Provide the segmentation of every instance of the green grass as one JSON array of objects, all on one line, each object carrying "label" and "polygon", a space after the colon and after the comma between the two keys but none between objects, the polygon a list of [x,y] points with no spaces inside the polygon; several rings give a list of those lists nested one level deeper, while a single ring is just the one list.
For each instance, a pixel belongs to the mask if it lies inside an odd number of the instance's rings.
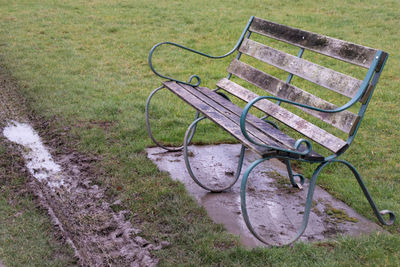
[{"label": "green grass", "polygon": [[38,209],[38,205],[35,203],[34,198],[27,190],[26,183],[26,178],[18,171],[23,165],[23,161],[8,147],[4,143],[0,141],[0,242],[0,261],[9,266],[61,266],[74,265],[75,263],[72,257],[72,250],[60,242],[54,233],[53,227],[45,211]]},{"label": "green grass", "polygon": [[[127,206],[143,220],[142,226],[147,239],[157,238],[169,240],[172,246],[156,253],[162,264],[213,265],[220,263],[227,266],[242,265],[338,265],[400,265],[400,255],[394,247],[400,247],[399,224],[386,228],[393,236],[372,236],[359,239],[345,239],[322,246],[299,244],[292,248],[246,250],[237,246],[237,240],[226,234],[221,226],[212,224],[205,214],[186,193],[182,185],[174,182],[145,158],[144,148],[152,144],[145,131],[144,114],[145,101],[151,90],[159,86],[160,80],[150,70],[147,64],[147,53],[155,43],[166,40],[178,42],[215,55],[223,54],[231,49],[251,15],[325,34],[387,51],[390,57],[355,142],[344,158],[350,161],[359,169],[378,206],[400,214],[400,185],[398,175],[400,164],[399,84],[400,58],[398,51],[400,40],[397,30],[400,7],[396,1],[331,1],[321,4],[314,1],[201,1],[197,0],[179,1],[71,1],[0,1],[0,63],[7,67],[19,82],[22,91],[34,112],[53,122],[51,127],[59,129],[71,127],[67,137],[76,140],[76,147],[82,151],[101,155],[105,175],[102,183],[110,187],[110,193],[119,194]],[[194,73],[201,75],[205,86],[214,87],[217,80],[226,75],[226,67],[230,59],[215,61],[207,60],[171,49],[163,48],[156,54],[155,67],[165,73],[184,80]],[[156,103],[158,107],[153,116],[161,116],[156,122],[155,134],[168,143],[179,144],[195,112],[166,92]],[[367,218],[377,221],[348,169],[325,169],[319,183]],[[196,137],[198,143],[233,142],[231,138],[211,124],[203,122]],[[304,171],[309,178],[312,169],[305,164]]]}]

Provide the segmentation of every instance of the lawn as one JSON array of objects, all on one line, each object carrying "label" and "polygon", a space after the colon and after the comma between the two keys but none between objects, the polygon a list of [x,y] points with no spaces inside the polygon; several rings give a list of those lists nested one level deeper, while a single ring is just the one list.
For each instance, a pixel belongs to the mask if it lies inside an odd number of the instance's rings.
[{"label": "lawn", "polygon": [[[322,3],[315,1],[211,1],[207,0],[167,1],[117,1],[112,0],[72,1],[12,1],[0,0],[0,65],[7,69],[18,82],[19,89],[29,104],[29,108],[36,116],[49,121],[52,129],[65,132],[64,137],[67,145],[86,153],[98,155],[104,175],[99,183],[109,188],[107,193],[118,195],[126,206],[142,221],[142,227],[146,240],[169,240],[171,246],[156,253],[161,265],[257,265],[308,266],[379,265],[400,266],[400,223],[385,228],[393,235],[375,235],[358,238],[346,238],[321,244],[297,244],[293,247],[248,250],[238,245],[238,240],[225,232],[222,226],[214,224],[187,194],[181,184],[173,181],[146,158],[144,148],[153,145],[145,130],[144,111],[146,99],[151,90],[160,85],[160,79],[153,74],[147,64],[148,52],[155,43],[163,41],[174,41],[214,55],[222,55],[232,48],[251,15],[358,43],[387,51],[390,56],[356,140],[344,158],[359,169],[379,208],[392,210],[400,216],[400,179],[397,171],[400,167],[399,79],[400,67],[400,36],[397,31],[400,20],[400,6],[396,0],[368,1],[330,1]],[[156,53],[156,67],[169,75],[185,80],[193,73],[202,77],[203,85],[214,88],[216,80],[226,75],[226,67],[231,58],[213,61],[165,48]],[[159,118],[155,135],[169,144],[180,145],[187,126],[193,118],[195,112],[166,92],[163,97],[155,99]],[[332,170],[321,175],[318,184],[368,218],[377,221],[367,202],[349,172]],[[195,140],[199,143],[233,142],[232,138],[209,123],[202,123]],[[24,250],[16,248],[11,257],[0,249],[0,257],[7,266],[12,266],[13,258],[23,257]],[[305,176],[310,177],[312,169],[302,165]]]}]

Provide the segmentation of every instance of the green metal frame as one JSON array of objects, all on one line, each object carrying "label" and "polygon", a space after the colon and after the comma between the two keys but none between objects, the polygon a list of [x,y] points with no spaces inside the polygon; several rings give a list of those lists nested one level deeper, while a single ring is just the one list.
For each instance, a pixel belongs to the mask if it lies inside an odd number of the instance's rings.
[{"label": "green metal frame", "polygon": [[199,186],[208,191],[216,193],[228,190],[230,188],[236,183],[240,175],[242,169],[245,152],[245,146],[242,145],[241,148],[238,164],[236,172],[235,172],[233,181],[229,184],[221,188],[213,188],[208,186],[200,181],[193,172],[189,159],[188,147],[193,136],[193,132],[197,125],[200,121],[206,118],[207,117],[201,117],[192,122],[192,123],[188,128],[185,135],[183,149],[185,164],[187,168],[189,174],[192,178]]},{"label": "green metal frame", "polygon": [[[269,151],[265,156],[253,162],[244,173],[241,185],[241,193],[240,191],[242,213],[246,224],[250,231],[262,242],[269,245],[267,240],[265,240],[254,230],[247,212],[246,199],[246,189],[249,176],[253,169],[261,163],[270,159],[275,158],[283,160],[286,165],[290,181],[293,187],[301,188],[305,180],[303,175],[299,174],[294,174],[290,162],[292,160],[297,160],[310,163],[319,163],[310,180],[302,224],[294,238],[285,245],[289,245],[299,239],[306,229],[311,209],[313,195],[317,179],[323,169],[328,165],[332,163],[341,163],[345,165],[350,169],[357,180],[374,213],[381,224],[388,225],[392,225],[395,220],[395,215],[392,211],[386,210],[379,211],[377,208],[360,175],[355,168],[348,161],[336,159],[347,150],[352,143],[360,126],[363,117],[387,59],[387,54],[379,50],[376,54],[374,59],[360,87],[355,96],[342,106],[331,110],[326,110],[276,97],[272,96],[259,96],[248,103],[243,110],[240,120],[240,127],[243,135],[252,143],[265,148]],[[258,143],[251,138],[247,132],[246,127],[246,118],[249,111],[255,103],[264,99],[273,100],[277,101],[277,104],[285,103],[316,111],[327,113],[335,113],[343,111],[349,108],[359,101],[369,86],[373,86],[367,100],[361,107],[358,114],[360,118],[353,132],[347,139],[347,145],[337,153],[327,156],[322,161],[320,158],[315,160],[311,157],[303,157],[312,151],[312,146],[311,142],[305,139],[300,139],[295,142],[295,150],[290,150]],[[149,107],[151,98],[160,90],[165,86],[161,86],[153,91],[148,98],[146,105],[146,123],[148,132],[151,139],[159,146],[169,151],[175,151],[183,149],[185,162],[187,168],[190,175],[197,184],[203,188],[212,192],[219,192],[227,190],[233,186],[239,178],[242,168],[246,148],[242,145],[238,164],[234,181],[223,188],[212,188],[200,182],[193,172],[190,163],[188,153],[188,147],[195,133],[197,125],[199,122],[206,118],[197,112],[195,119],[188,128],[185,135],[182,147],[176,148],[169,148],[164,146],[155,139],[151,131],[149,119]],[[197,75],[190,76],[187,82],[178,80],[159,73],[153,66],[152,59],[155,50],[162,45],[171,45],[209,58],[216,59],[227,57],[237,51],[245,37],[249,38],[251,34],[249,29],[254,17],[250,18],[239,39],[231,51],[221,56],[212,56],[202,52],[171,42],[164,42],[156,44],[150,51],[148,59],[149,65],[152,71],[158,76],[167,80],[174,81],[196,87],[200,85],[201,81],[200,77]],[[276,124],[268,119],[268,115],[261,118],[277,128]],[[288,83],[292,81],[293,74],[289,74],[286,81]],[[302,47],[298,53],[298,57],[302,57],[304,50]],[[240,59],[241,53],[238,51],[236,58]],[[389,216],[388,221],[383,218],[384,215]],[[295,182],[295,177],[299,177],[299,182]],[[220,94],[229,99],[225,94],[218,92]],[[229,72],[227,79],[232,78]],[[198,80],[193,84],[193,79]],[[304,144],[306,148],[304,151]]]},{"label": "green metal frame", "polygon": [[[150,119],[149,113],[150,105],[151,100],[156,93],[165,88],[165,86],[160,86],[151,92],[146,102],[145,110],[145,114],[146,128],[149,136],[156,145],[170,152],[182,151],[183,147],[183,146],[176,148],[170,148],[165,146],[158,141],[154,136],[151,130]],[[193,128],[192,133],[189,139],[190,140],[192,139],[195,133],[195,127]],[[200,114],[198,111],[195,116],[195,120],[199,119]]]}]

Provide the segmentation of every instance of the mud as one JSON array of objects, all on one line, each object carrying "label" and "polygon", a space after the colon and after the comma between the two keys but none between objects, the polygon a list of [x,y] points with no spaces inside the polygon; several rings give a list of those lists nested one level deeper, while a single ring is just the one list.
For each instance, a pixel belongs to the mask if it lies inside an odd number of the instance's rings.
[{"label": "mud", "polygon": [[[93,183],[93,178],[88,171],[93,160],[80,156],[77,152],[69,155],[58,155],[57,164],[47,154],[43,159],[43,153],[35,156],[33,148],[26,154],[25,149],[30,146],[25,146],[20,149],[26,160],[26,165],[35,179],[30,182],[30,187],[39,200],[42,206],[46,208],[54,224],[62,234],[66,242],[75,250],[75,255],[79,260],[79,264],[83,266],[154,266],[158,262],[150,254],[151,250],[160,249],[139,236],[140,229],[133,227],[129,220],[129,212],[124,210],[117,213],[112,210],[112,204],[108,203],[105,196],[105,189]],[[5,127],[5,136],[10,137],[12,126]],[[32,159],[36,166],[41,166],[37,172],[33,166]],[[17,128],[26,130],[31,127],[26,126]],[[44,148],[42,152],[48,150],[41,144],[37,146]],[[10,141],[21,141],[16,138],[10,138]],[[47,164],[47,168],[37,164],[38,163]],[[15,122],[18,126],[23,125]]]},{"label": "mud", "polygon": [[[278,245],[289,241],[296,233],[301,223],[308,186],[308,178],[302,190],[294,188],[290,185],[285,165],[277,160],[271,160],[259,165],[249,177],[247,192],[247,204],[249,216],[255,230],[272,245]],[[239,236],[242,243],[250,248],[264,245],[253,236],[247,228],[242,217],[240,205],[240,179],[229,191],[221,193],[209,193],[194,183],[186,170],[182,152],[165,152],[159,148],[147,148],[148,157],[158,166],[160,170],[169,172],[173,179],[180,180],[186,187],[188,191],[201,205],[205,207],[210,217],[217,223],[224,224],[228,231]],[[307,228],[300,240],[307,242],[334,238],[340,235],[349,235],[354,236],[375,231],[383,231],[381,227],[358,214],[344,203],[334,198],[318,186],[315,190],[312,210]],[[234,178],[240,151],[240,145],[219,145],[215,146],[190,146],[191,155],[190,160],[194,172],[200,180],[208,185],[218,187]],[[247,150],[242,174],[250,163],[255,160],[258,156]]]},{"label": "mud", "polygon": [[[36,196],[39,203],[48,213],[61,239],[73,248],[78,264],[82,266],[155,266],[159,261],[150,254],[154,250],[161,249],[164,244],[154,245],[141,237],[139,226],[133,226],[129,219],[131,215],[125,210],[118,199],[111,199],[105,195],[107,189],[95,184],[99,173],[94,166],[99,159],[93,156],[86,156],[63,146],[63,142],[58,133],[50,132],[46,137],[48,146],[44,145],[36,132],[25,135],[33,128],[26,123],[31,121],[34,126],[41,128],[41,132],[46,132],[47,124],[39,121],[32,121],[32,115],[27,114],[22,100],[18,103],[17,86],[0,67],[0,132],[5,134],[0,136],[2,142],[15,142],[20,144],[18,150],[24,157],[26,165],[30,172],[22,171],[27,177],[27,188]],[[120,211],[116,212],[112,210],[113,205],[118,205]],[[7,136],[10,141],[5,141]]]}]

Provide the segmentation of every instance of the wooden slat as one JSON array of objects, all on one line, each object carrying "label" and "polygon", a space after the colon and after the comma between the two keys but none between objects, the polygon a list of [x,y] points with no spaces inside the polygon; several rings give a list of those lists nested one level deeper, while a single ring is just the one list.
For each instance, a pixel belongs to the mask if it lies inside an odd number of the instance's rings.
[{"label": "wooden slat", "polygon": [[[228,68],[228,72],[229,72],[250,83],[257,86],[274,95],[281,98],[319,108],[321,109],[330,110],[337,108],[337,106],[328,102],[292,85],[282,81],[251,66],[238,60],[234,59]],[[353,127],[354,123],[357,119],[358,116],[349,111],[345,111],[338,113],[325,113],[303,108],[299,108],[312,115],[333,126],[347,133],[349,133]]]},{"label": "wooden slat", "polygon": [[[223,97],[219,95],[207,88],[203,87],[198,87],[194,88],[187,85],[181,84],[179,85],[188,91],[188,92],[196,97],[223,115],[228,119],[235,123],[240,128],[240,121],[241,109]],[[252,134],[254,136],[259,140],[273,140],[276,146],[281,147],[285,149],[294,149],[295,140],[289,137],[272,126],[264,122],[258,118],[249,114],[247,122],[249,122],[246,127],[248,133]],[[267,144],[271,144],[269,141]]]},{"label": "wooden slat", "polygon": [[249,39],[245,39],[240,47],[239,51],[262,61],[300,77],[334,91],[350,98],[352,98],[357,92],[361,86],[362,81],[341,73],[297,57],[269,47]]},{"label": "wooden slat", "polygon": [[[220,95],[214,92],[207,88],[203,87],[199,87],[193,88],[187,85],[182,85],[184,88],[206,103],[214,108],[231,120],[236,123],[240,128],[240,117],[242,113],[242,109]],[[267,138],[267,140],[271,138],[280,145],[280,147],[294,150],[295,140],[274,127],[255,116],[249,113],[247,117],[247,122],[246,130],[261,140]],[[302,151],[306,150],[305,145],[299,150]],[[314,156],[321,156],[314,152],[313,151]]]},{"label": "wooden slat", "polygon": [[[213,121],[218,124],[236,138],[243,142],[247,146],[262,155],[266,153],[266,149],[250,143],[242,134],[240,128],[240,117],[242,110],[226,99],[207,88],[201,87],[194,88],[188,85],[178,84],[174,82],[165,82],[164,85],[173,92],[192,106],[201,112]],[[287,149],[292,149],[296,141],[260,119],[250,114],[248,117],[247,131],[251,137],[255,139],[255,141],[266,144]],[[312,151],[304,158],[311,158],[320,160],[324,160],[322,156]],[[306,150],[306,146],[302,146],[300,151]],[[285,142],[286,144],[281,143],[281,141]]]},{"label": "wooden slat", "polygon": [[[259,109],[295,130],[335,153],[348,144],[341,139],[331,134],[309,122],[283,108],[267,100],[261,100],[255,104],[255,107]],[[217,83],[218,87],[226,91],[247,102],[250,101],[259,96],[258,95],[235,83],[227,79],[223,79]]]},{"label": "wooden slat", "polygon": [[[200,105],[198,101],[193,98],[191,98],[188,94],[192,95],[202,102],[216,111],[234,123],[236,127],[240,127],[240,117],[241,111],[237,114],[226,108],[216,101],[214,99],[223,99],[222,101],[229,106],[234,106],[233,104],[221,96],[211,91],[207,88],[201,87],[194,88],[190,86],[182,84],[178,84],[181,88],[177,88],[175,84],[166,84],[168,88],[177,93],[191,104],[192,103],[202,110],[204,110],[204,106]],[[293,149],[294,142],[290,142],[289,137],[264,122],[263,123],[267,125],[264,128],[268,133],[272,133],[272,137],[271,135],[261,131],[251,125],[247,126],[248,133],[257,139],[262,143],[284,148],[287,149]],[[209,96],[206,95],[201,92],[208,92]],[[227,123],[223,121],[223,125],[227,125]],[[181,90],[182,87],[186,92]],[[210,96],[215,98],[213,99],[209,97]],[[233,126],[231,126],[230,129],[231,131]],[[284,136],[287,136],[286,140]],[[220,123],[222,121],[217,121]]]},{"label": "wooden slat", "polygon": [[347,62],[363,67],[368,68],[372,62],[377,50],[367,47],[333,38],[306,31],[257,18],[254,19],[250,27],[250,31],[254,32],[282,41],[307,49],[335,58]]},{"label": "wooden slat", "polygon": [[[241,132],[240,127],[236,126],[238,125],[227,118],[216,110],[199,99],[190,93],[179,84],[172,82],[164,82],[163,84],[174,93],[194,108],[199,111],[207,117],[214,122],[219,125],[234,137],[241,141],[245,146],[251,149],[260,154],[266,153],[266,149],[259,146],[253,144],[246,139]],[[280,146],[271,139],[260,140],[256,137],[252,136],[257,141],[271,144],[276,146]]]}]

